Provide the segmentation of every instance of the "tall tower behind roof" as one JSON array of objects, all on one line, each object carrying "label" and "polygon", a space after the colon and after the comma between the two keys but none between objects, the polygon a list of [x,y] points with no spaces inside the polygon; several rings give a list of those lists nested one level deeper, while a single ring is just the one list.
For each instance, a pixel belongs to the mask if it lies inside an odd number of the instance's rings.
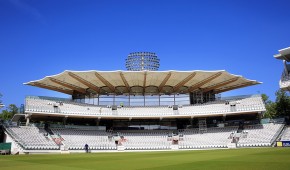
[{"label": "tall tower behind roof", "polygon": [[126,64],[125,65],[127,70],[132,71],[144,71],[142,70],[156,71],[158,70],[160,65],[160,61],[155,53],[149,52],[134,52],[129,54],[126,60]]}]

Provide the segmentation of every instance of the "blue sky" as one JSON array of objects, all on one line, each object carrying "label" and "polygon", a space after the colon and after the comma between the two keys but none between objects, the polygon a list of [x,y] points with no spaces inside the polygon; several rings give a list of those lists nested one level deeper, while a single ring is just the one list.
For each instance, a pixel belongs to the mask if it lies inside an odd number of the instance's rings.
[{"label": "blue sky", "polygon": [[274,59],[273,55],[280,49],[290,46],[290,25],[289,0],[219,0],[158,0],[34,0],[0,0],[0,46],[1,70],[0,91],[3,95],[2,99],[5,106],[13,103],[19,105],[23,103],[26,95],[37,95],[66,97],[66,95],[48,90],[23,85],[24,82],[39,79],[49,75],[57,74],[65,70],[125,70],[125,59],[130,52],[143,51],[156,52],[161,61],[160,70],[225,70],[231,73],[240,75],[263,82],[264,84],[231,91],[223,94],[223,96],[248,94],[265,93],[273,100],[275,91],[280,87],[278,83],[282,70],[282,62]]}]

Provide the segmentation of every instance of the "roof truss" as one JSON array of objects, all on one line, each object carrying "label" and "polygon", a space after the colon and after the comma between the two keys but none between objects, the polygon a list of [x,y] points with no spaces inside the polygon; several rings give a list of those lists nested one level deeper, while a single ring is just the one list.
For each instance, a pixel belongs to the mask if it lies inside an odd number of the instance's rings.
[{"label": "roof truss", "polygon": [[85,85],[97,93],[99,93],[100,90],[101,89],[90,82],[73,73],[69,72],[68,74],[70,74],[68,75],[75,79],[81,83]]},{"label": "roof truss", "polygon": [[207,92],[212,90],[215,89],[219,88],[220,87],[224,86],[233,82],[237,81],[240,77],[234,77],[234,78],[221,82],[213,85],[204,89],[203,88],[203,92]]},{"label": "roof truss", "polygon": [[189,87],[188,91],[191,92],[197,89],[213,80],[223,74],[221,73],[223,72],[219,72],[205,79],[194,85],[190,87]]},{"label": "roof truss", "polygon": [[100,73],[95,72],[95,76],[104,84],[113,92],[115,91],[115,87],[109,82],[99,74]]},{"label": "roof truss", "polygon": [[127,81],[122,72],[120,72],[120,76],[125,86],[126,87],[128,92],[130,92],[130,87]]},{"label": "roof truss", "polygon": [[71,95],[74,93],[72,92],[74,91],[65,89],[50,85],[43,84],[41,83],[35,82],[34,81],[33,86],[37,86],[38,87],[47,89],[60,92],[63,93]]},{"label": "roof truss", "polygon": [[86,90],[82,88],[72,84],[65,82],[62,81],[51,77],[48,79],[51,80],[53,82],[63,86],[79,92],[85,94],[86,92]]},{"label": "roof truss", "polygon": [[221,90],[216,90],[217,93],[220,93],[231,90],[244,87],[252,85],[256,85],[252,82],[245,82],[247,83],[243,83],[238,85],[229,86],[225,88],[219,89]]},{"label": "roof truss", "polygon": [[146,84],[147,72],[144,72],[143,86],[143,95],[145,92]]},{"label": "roof truss", "polygon": [[191,74],[181,81],[175,86],[173,88],[174,91],[176,91],[181,87],[183,86],[189,81],[197,74],[195,72]]},{"label": "roof truss", "polygon": [[158,88],[159,92],[161,92],[163,88],[171,76],[171,74],[173,73],[169,72],[161,83]]}]

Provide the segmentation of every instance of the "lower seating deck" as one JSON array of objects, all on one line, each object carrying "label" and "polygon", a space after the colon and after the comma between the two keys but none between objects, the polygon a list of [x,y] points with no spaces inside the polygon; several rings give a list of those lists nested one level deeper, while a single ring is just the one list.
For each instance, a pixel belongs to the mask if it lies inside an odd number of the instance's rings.
[{"label": "lower seating deck", "polygon": [[[284,124],[265,124],[263,125],[257,125],[245,126],[244,130],[240,133],[238,133],[238,127],[207,128],[207,132],[200,133],[199,129],[186,129],[177,131],[167,130],[130,130],[110,131],[81,128],[50,128],[50,134],[43,128],[26,126],[14,127],[6,127],[5,129],[8,135],[24,150],[60,150],[60,148],[67,148],[68,151],[84,151],[84,145],[88,144],[90,150],[94,151],[103,150],[117,150],[120,145],[126,150],[169,150],[173,148],[178,149],[192,149],[215,148],[227,148],[227,145],[233,141],[233,137],[237,134],[239,134],[239,139],[235,141],[238,147],[269,147],[274,143],[284,126]],[[55,138],[61,140],[56,143]]]}]

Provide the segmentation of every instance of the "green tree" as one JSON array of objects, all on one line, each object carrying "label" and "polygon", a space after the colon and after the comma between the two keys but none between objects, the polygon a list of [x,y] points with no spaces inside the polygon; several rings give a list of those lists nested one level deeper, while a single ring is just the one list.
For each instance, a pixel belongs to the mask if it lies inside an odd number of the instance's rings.
[{"label": "green tree", "polygon": [[272,102],[266,94],[262,94],[262,98],[264,102],[266,107],[266,111],[264,115],[265,118],[270,118],[285,117],[289,117],[290,115],[290,97],[288,93],[280,89],[281,90],[276,91],[275,96],[276,94],[276,98],[275,102]]},{"label": "green tree", "polygon": [[10,104],[6,109],[2,111],[2,114],[0,114],[0,118],[2,118],[4,120],[8,120],[12,118],[15,114],[17,114],[19,109],[18,108],[15,104]]},{"label": "green tree", "polygon": [[264,118],[273,118],[277,117],[277,114],[276,103],[271,101],[269,103],[265,104],[266,110],[265,115],[264,113]]},{"label": "green tree", "polygon": [[268,102],[272,102],[268,99],[270,98],[265,94],[262,94],[261,96],[263,101],[264,101],[265,104],[270,103]]},{"label": "green tree", "polygon": [[276,94],[276,106],[277,116],[290,116],[290,97],[286,92],[282,90],[278,90],[275,94]]},{"label": "green tree", "polygon": [[263,101],[264,101],[266,109],[266,112],[264,114],[264,118],[272,118],[276,117],[277,114],[276,109],[276,103],[271,101],[270,99],[269,101],[269,97],[265,94],[262,94],[261,96]]},{"label": "green tree", "polygon": [[12,116],[12,114],[6,110],[3,110],[1,116],[2,119],[4,120],[8,120],[12,118],[11,114]]},{"label": "green tree", "polygon": [[19,108],[14,104],[10,104],[8,107],[9,112],[13,115],[11,116],[13,116],[18,113]]}]

